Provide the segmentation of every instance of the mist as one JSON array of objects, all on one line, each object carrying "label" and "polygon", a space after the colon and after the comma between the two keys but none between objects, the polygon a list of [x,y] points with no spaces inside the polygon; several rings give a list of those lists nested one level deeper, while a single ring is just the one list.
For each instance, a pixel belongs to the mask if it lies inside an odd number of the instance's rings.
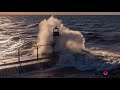
[{"label": "mist", "polygon": [[[53,30],[56,26],[59,28],[60,38],[59,36],[60,44],[60,52],[63,53],[80,53],[82,49],[83,50],[85,49],[84,42],[85,44],[85,40],[81,32],[79,31],[72,30],[64,26],[64,25],[61,20],[60,20],[53,16],[49,17],[51,18],[45,19],[39,23],[39,31],[37,41],[37,45],[42,45],[51,44],[51,43],[53,40],[53,35],[52,37],[53,31]],[[52,53],[52,47],[49,45],[45,46],[41,46],[38,51],[39,51],[39,55],[41,55],[43,53]],[[33,55],[36,55],[36,50],[34,50],[33,53]]]}]

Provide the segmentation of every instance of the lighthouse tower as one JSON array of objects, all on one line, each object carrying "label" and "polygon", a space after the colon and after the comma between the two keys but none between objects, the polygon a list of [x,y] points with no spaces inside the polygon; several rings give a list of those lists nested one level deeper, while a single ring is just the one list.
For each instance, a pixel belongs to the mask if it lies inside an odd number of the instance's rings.
[{"label": "lighthouse tower", "polygon": [[59,41],[60,37],[59,28],[55,27],[53,30],[53,40],[52,44],[53,50],[53,55],[57,55],[56,54],[58,55],[60,52],[60,47],[59,43],[60,45]]}]

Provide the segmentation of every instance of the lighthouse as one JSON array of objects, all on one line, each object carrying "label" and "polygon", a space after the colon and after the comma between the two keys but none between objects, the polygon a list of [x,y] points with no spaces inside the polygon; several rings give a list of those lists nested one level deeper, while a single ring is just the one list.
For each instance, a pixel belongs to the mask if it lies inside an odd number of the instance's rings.
[{"label": "lighthouse", "polygon": [[59,44],[60,40],[59,41],[60,37],[59,28],[56,26],[53,30],[53,40],[52,45],[53,51],[53,55],[57,55],[56,54],[58,55],[60,52],[60,44],[59,46],[60,42]]}]

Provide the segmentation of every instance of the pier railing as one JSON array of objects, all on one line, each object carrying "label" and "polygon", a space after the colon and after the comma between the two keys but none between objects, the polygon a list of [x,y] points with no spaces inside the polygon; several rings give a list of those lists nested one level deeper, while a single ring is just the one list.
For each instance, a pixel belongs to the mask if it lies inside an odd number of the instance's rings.
[{"label": "pier railing", "polygon": [[20,74],[36,70],[42,70],[43,68],[47,68],[52,66],[52,65],[56,64],[56,57],[57,57],[56,55],[46,56],[39,57],[39,53],[38,52],[41,46],[46,46],[46,45],[50,46],[52,44],[48,44],[44,45],[37,45],[35,46],[36,50],[36,55],[37,53],[36,58],[32,59],[21,60],[21,53],[20,55],[21,50],[19,47],[18,52],[18,53],[17,57],[18,55],[18,60],[14,62],[4,63],[5,64],[0,64],[0,77],[4,77],[13,75],[18,74]]}]

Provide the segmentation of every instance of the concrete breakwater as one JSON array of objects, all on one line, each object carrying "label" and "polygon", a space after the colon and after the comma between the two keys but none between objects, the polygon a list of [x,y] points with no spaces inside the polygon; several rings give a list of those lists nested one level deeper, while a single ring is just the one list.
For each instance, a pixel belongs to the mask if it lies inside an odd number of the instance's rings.
[{"label": "concrete breakwater", "polygon": [[[37,70],[42,70],[44,68],[48,68],[54,66],[57,62],[56,57],[53,58],[52,56],[51,58],[49,57],[46,57],[46,58],[39,58],[38,60],[36,59],[22,61],[18,62],[10,63],[2,65],[0,65],[1,67],[10,66],[9,67],[1,69],[0,70],[0,75],[1,79],[2,77],[11,76],[12,75],[25,73]],[[50,58],[48,60],[44,60],[47,59],[48,58]],[[11,64],[13,66],[11,67],[10,67]],[[43,61],[41,60],[43,59]]]}]

